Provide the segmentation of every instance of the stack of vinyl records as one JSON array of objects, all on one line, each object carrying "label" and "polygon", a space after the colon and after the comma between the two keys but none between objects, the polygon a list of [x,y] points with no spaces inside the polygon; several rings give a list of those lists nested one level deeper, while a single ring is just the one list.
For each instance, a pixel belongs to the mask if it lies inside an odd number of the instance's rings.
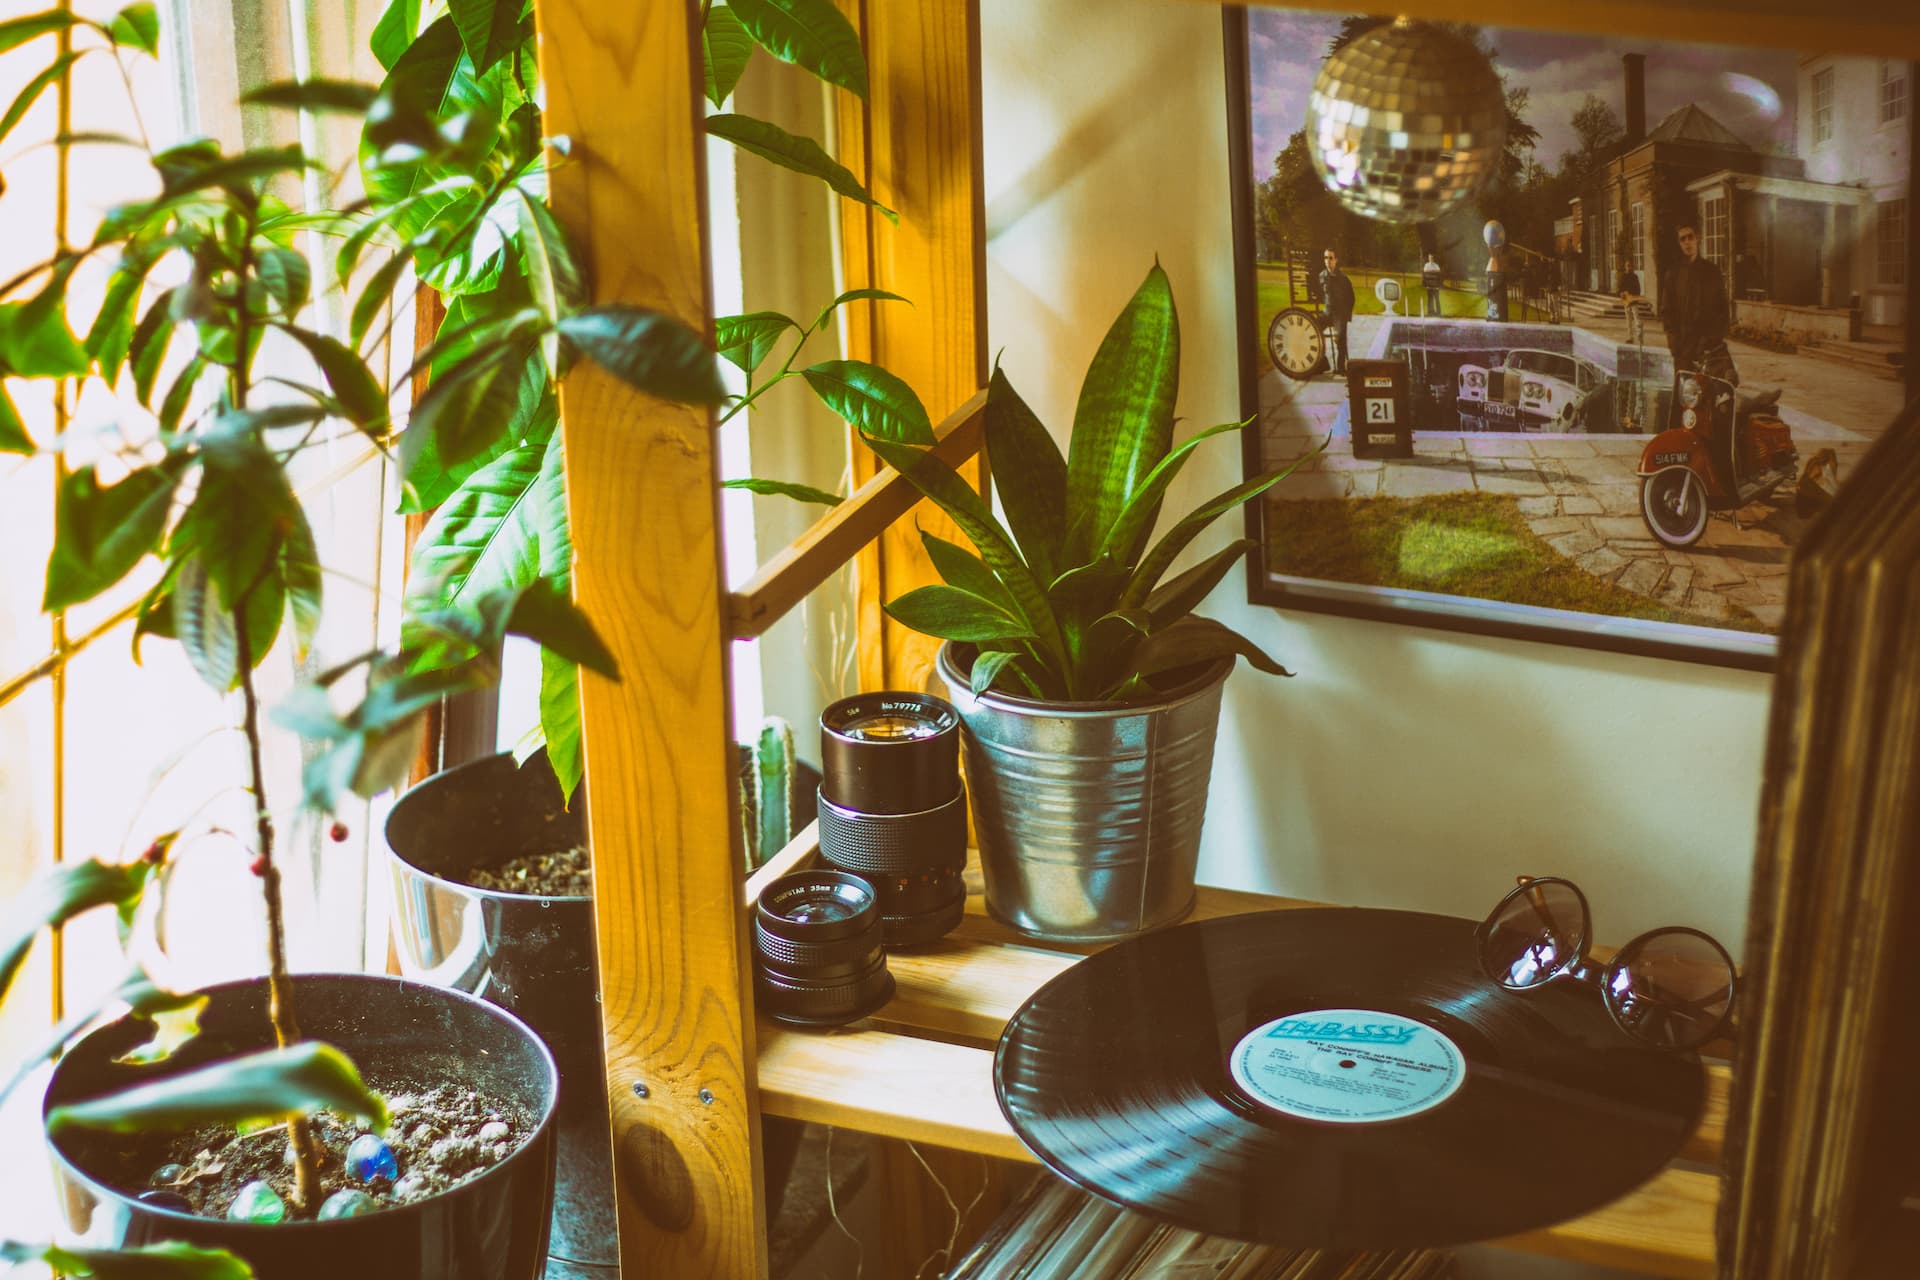
[{"label": "stack of vinyl records", "polygon": [[1903,1228],[1901,1202],[1913,1196],[1920,1125],[1913,1065],[1920,1052],[1920,1018],[1915,1017],[1920,930],[1920,512],[1920,406],[1917,401],[1864,457],[1795,552],[1772,705],[1718,1235],[1720,1274],[1726,1280],[1817,1280],[1880,1274],[1913,1275],[1911,1256],[1887,1268],[1877,1257]]},{"label": "stack of vinyl records", "polygon": [[1229,1240],[1162,1223],[1119,1207],[1042,1172],[948,1274],[948,1280],[1442,1280],[1453,1275],[1452,1260],[1448,1254],[1424,1249],[1373,1251],[1302,1249]]}]

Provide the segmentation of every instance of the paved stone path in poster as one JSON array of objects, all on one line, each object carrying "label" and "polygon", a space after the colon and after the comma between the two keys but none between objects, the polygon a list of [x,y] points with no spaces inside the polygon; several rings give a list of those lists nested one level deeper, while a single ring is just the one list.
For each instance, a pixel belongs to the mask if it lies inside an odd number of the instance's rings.
[{"label": "paved stone path in poster", "polygon": [[[1270,369],[1261,380],[1261,427],[1269,459],[1293,457],[1333,431],[1331,447],[1270,492],[1277,500],[1417,496],[1461,490],[1512,495],[1533,532],[1586,572],[1671,607],[1711,621],[1726,619],[1737,606],[1774,630],[1784,617],[1788,555],[1807,522],[1795,514],[1791,488],[1736,512],[1738,522],[1715,516],[1699,544],[1685,551],[1668,550],[1652,538],[1640,514],[1635,466],[1646,436],[1416,432],[1413,459],[1354,459],[1344,422],[1345,382],[1326,375],[1306,383],[1291,382]],[[1766,372],[1801,389],[1802,405],[1817,402],[1824,413],[1815,416],[1801,406],[1786,414],[1803,459],[1821,448],[1834,448],[1843,479],[1900,408],[1899,383],[1827,367],[1780,369],[1790,358],[1773,357]],[[1369,351],[1373,334],[1355,319],[1355,350]],[[1867,428],[1839,427],[1834,418]],[[1802,358],[1794,366],[1819,364]]]}]

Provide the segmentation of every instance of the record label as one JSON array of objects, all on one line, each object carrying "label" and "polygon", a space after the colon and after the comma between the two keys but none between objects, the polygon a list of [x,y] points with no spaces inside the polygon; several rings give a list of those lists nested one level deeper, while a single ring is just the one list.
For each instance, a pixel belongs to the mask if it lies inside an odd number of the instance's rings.
[{"label": "record label", "polygon": [[1379,1010],[1323,1009],[1299,1012],[1261,1024],[1235,1044],[1228,1063],[1233,1078],[1254,1102],[1286,1115],[1324,1121],[1361,1124],[1400,1119],[1430,1110],[1452,1096],[1465,1080],[1465,1057],[1451,1039],[1424,1023]]}]

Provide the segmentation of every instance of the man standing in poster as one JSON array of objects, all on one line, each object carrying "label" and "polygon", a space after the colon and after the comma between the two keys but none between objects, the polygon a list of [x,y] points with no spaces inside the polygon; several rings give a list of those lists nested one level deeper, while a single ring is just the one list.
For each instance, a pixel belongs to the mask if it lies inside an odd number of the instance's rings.
[{"label": "man standing in poster", "polygon": [[1351,281],[1339,268],[1337,251],[1330,246],[1323,253],[1324,268],[1319,278],[1320,290],[1326,310],[1326,320],[1333,333],[1327,356],[1330,372],[1337,376],[1344,377],[1348,353],[1348,326],[1355,309],[1355,297]]},{"label": "man standing in poster", "polygon": [[1685,220],[1676,229],[1683,260],[1670,272],[1670,279],[1662,281],[1663,293],[1661,312],[1668,343],[1676,368],[1698,370],[1737,386],[1739,379],[1725,342],[1729,325],[1727,300],[1720,272],[1711,261],[1699,256],[1698,228]]},{"label": "man standing in poster", "polygon": [[1422,270],[1422,280],[1426,295],[1426,314],[1431,317],[1437,317],[1441,314],[1440,295],[1442,284],[1442,272],[1434,254],[1430,250]]}]

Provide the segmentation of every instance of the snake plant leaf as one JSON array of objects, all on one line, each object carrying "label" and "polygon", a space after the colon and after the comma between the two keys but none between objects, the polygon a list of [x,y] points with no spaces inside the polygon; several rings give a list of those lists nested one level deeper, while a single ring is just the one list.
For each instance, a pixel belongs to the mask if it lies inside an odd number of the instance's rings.
[{"label": "snake plant leaf", "polygon": [[1320,445],[1284,466],[1233,486],[1189,514],[1175,525],[1141,560],[1121,599],[1122,607],[1137,607],[1144,603],[1157,584],[1160,577],[1184,548],[1215,519],[1263,492],[1291,474],[1300,464],[1327,447],[1324,439]]},{"label": "snake plant leaf", "polygon": [[871,207],[897,225],[898,214],[877,201],[850,171],[833,159],[812,139],[795,135],[767,121],[738,114],[723,114],[706,117],[705,125],[708,133],[731,142],[742,149],[796,172],[821,179],[841,195]]},{"label": "snake plant leaf", "polygon": [[798,330],[799,326],[794,320],[777,312],[763,311],[716,318],[715,324],[717,353],[751,377],[770,354],[781,336],[789,330]]},{"label": "snake plant leaf", "polygon": [[449,0],[449,11],[458,30],[462,45],[477,74],[484,74],[520,43],[519,18],[524,5],[515,0]]},{"label": "snake plant leaf", "polygon": [[1028,562],[1042,579],[1052,580],[1066,568],[1067,466],[1051,436],[996,364],[990,379],[985,414],[985,434],[989,456],[993,459],[996,485],[1009,528]]},{"label": "snake plant leaf", "polygon": [[62,865],[35,878],[8,903],[4,920],[0,922],[0,999],[4,998],[41,929],[62,924],[95,907],[113,905],[129,920],[155,868],[145,861],[123,864],[91,860]]},{"label": "snake plant leaf", "polygon": [[1145,609],[1154,628],[1161,628],[1191,613],[1256,542],[1242,538],[1155,589],[1147,598]]},{"label": "snake plant leaf", "polygon": [[721,482],[723,488],[738,489],[764,496],[782,496],[798,501],[831,507],[838,506],[843,500],[839,495],[800,483],[748,477]]},{"label": "snake plant leaf", "polygon": [[1199,663],[1231,655],[1243,656],[1256,668],[1269,674],[1287,676],[1293,675],[1246,637],[1218,622],[1204,617],[1188,616],[1156,631],[1142,640],[1134,654],[1134,674],[1147,679]]},{"label": "snake plant leaf", "polygon": [[870,440],[877,438],[904,444],[932,446],[936,440],[927,411],[915,392],[904,380],[879,366],[854,359],[821,362],[804,369],[801,374],[824,404]]},{"label": "snake plant leaf", "polygon": [[70,27],[83,20],[71,13],[58,10],[48,10],[0,22],[0,53],[4,53],[36,37]]},{"label": "snake plant leaf", "polygon": [[867,66],[857,32],[830,0],[729,0],[735,17],[760,45],[777,58],[801,66],[822,79],[845,88],[864,98],[868,90]]},{"label": "snake plant leaf", "polygon": [[309,1041],[226,1060],[93,1099],[54,1108],[45,1118],[50,1134],[80,1128],[124,1133],[184,1129],[203,1124],[249,1124],[275,1121],[324,1107],[368,1121],[375,1130],[385,1130],[388,1114],[384,1100],[367,1088],[354,1064],[338,1049],[324,1042]]},{"label": "snake plant leaf", "polygon": [[987,693],[1006,667],[1017,661],[1020,655],[1010,650],[998,650],[979,653],[974,660],[969,676],[969,689],[976,695]]},{"label": "snake plant leaf", "polygon": [[671,316],[645,308],[623,304],[612,304],[585,309],[558,322],[559,333],[590,359],[633,388],[664,399],[697,404],[717,404],[727,396],[715,358],[700,336]]},{"label": "snake plant leaf", "polygon": [[136,470],[116,484],[101,487],[96,467],[90,464],[74,471],[59,484],[55,503],[55,538],[46,573],[43,608],[51,613],[92,598],[119,582],[143,557],[157,549],[186,460],[176,453],[156,464]]},{"label": "snake plant leaf", "polygon": [[934,568],[946,583],[987,600],[1011,614],[1017,614],[1018,607],[993,571],[974,553],[922,529],[919,536]]},{"label": "snake plant leaf", "polygon": [[935,584],[910,591],[884,606],[886,614],[912,629],[930,636],[968,642],[1001,642],[1032,637],[1033,633],[1023,622],[985,598],[952,586]]},{"label": "snake plant leaf", "polygon": [[123,7],[108,23],[106,29],[110,40],[117,46],[136,49],[157,58],[160,25],[155,4],[145,0]]},{"label": "snake plant leaf", "polygon": [[716,3],[708,11],[702,37],[706,95],[716,108],[723,107],[745,71],[755,47],[754,39],[728,5]]},{"label": "snake plant leaf", "polygon": [[1157,262],[1104,337],[1087,372],[1077,404],[1068,457],[1068,505],[1073,511],[1089,513],[1081,544],[1072,548],[1066,563],[1086,563],[1150,473],[1170,450],[1179,366],[1179,334],[1174,300],[1166,275]]},{"label": "snake plant leaf", "polygon": [[1129,564],[1137,562],[1145,548],[1159,514],[1165,493],[1200,443],[1220,434],[1241,429],[1253,421],[1252,417],[1238,422],[1220,424],[1197,433],[1174,449],[1152,469],[1108,531],[1099,551]]},{"label": "snake plant leaf", "polygon": [[127,1249],[97,1249],[0,1241],[0,1260],[17,1263],[42,1262],[59,1274],[103,1280],[253,1280],[255,1273],[245,1261],[224,1250],[204,1248],[176,1241]]},{"label": "snake plant leaf", "polygon": [[1045,591],[983,499],[945,462],[925,451],[886,440],[867,439],[870,448],[951,517],[974,544],[984,562],[994,571],[1018,607],[1020,616],[1036,636],[1047,665],[1056,675],[1065,672],[1065,648]]}]

